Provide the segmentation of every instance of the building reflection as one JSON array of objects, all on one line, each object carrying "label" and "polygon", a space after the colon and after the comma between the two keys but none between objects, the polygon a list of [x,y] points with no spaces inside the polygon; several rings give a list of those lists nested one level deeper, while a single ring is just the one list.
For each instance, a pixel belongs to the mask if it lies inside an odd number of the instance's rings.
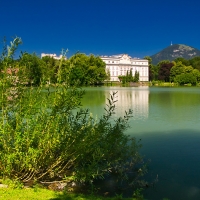
[{"label": "building reflection", "polygon": [[[118,117],[120,116],[124,116],[125,112],[132,108],[133,112],[133,119],[137,120],[140,119],[144,119],[148,118],[149,112],[149,88],[147,87],[136,87],[138,88],[133,87],[132,88],[124,89],[124,88],[120,90],[118,88],[116,98],[117,102],[115,103],[116,107],[116,108],[115,112]],[[117,91],[111,88],[110,89],[109,93],[107,93],[106,98],[109,98],[110,95],[108,94],[111,94]]]}]

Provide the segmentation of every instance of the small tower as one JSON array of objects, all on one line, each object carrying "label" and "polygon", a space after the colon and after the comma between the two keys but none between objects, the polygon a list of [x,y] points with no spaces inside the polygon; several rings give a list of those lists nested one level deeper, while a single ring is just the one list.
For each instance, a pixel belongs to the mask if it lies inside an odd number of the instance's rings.
[{"label": "small tower", "polygon": [[171,47],[172,45],[172,40],[171,42]]}]

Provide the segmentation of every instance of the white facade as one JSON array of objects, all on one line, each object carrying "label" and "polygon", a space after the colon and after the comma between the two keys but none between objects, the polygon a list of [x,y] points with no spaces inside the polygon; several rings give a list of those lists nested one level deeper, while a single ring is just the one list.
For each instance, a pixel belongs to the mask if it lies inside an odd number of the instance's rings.
[{"label": "white facade", "polygon": [[[48,54],[42,53],[41,56],[41,58],[47,56],[51,57],[57,60],[60,60],[62,57],[62,55],[58,56],[55,54]],[[66,58],[65,57],[65,59],[66,59]]]},{"label": "white facade", "polygon": [[131,69],[132,70],[133,77],[136,71],[139,72],[139,81],[149,81],[149,67],[148,60],[145,59],[133,58],[126,54],[120,54],[118,55],[107,56],[103,56],[99,57],[106,63],[106,70],[109,70],[110,74],[110,80],[113,81],[119,81],[118,76],[127,74],[127,70],[129,73]]}]

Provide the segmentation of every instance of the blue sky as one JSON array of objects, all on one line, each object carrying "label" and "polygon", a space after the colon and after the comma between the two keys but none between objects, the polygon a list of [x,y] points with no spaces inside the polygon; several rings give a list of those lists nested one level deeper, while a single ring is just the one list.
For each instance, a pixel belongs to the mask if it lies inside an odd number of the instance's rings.
[{"label": "blue sky", "polygon": [[147,55],[152,55],[158,52],[172,43],[175,44],[185,44],[200,49],[200,0],[0,0],[0,40],[2,41],[4,36],[10,41],[14,36],[18,36],[22,38],[24,44],[18,49],[31,53],[35,52],[39,57],[42,52],[60,54],[61,48],[69,49],[68,57],[79,51],[86,54],[103,55],[109,55],[126,53],[133,57],[138,57],[142,58]]}]

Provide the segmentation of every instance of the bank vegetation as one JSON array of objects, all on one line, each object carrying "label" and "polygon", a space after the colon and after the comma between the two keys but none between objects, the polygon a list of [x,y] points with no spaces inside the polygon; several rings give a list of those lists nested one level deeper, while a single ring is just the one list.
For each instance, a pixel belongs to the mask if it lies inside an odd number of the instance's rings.
[{"label": "bank vegetation", "polygon": [[[87,67],[91,73],[97,70],[98,79],[98,83],[105,78],[104,64],[100,59],[93,56],[85,58],[85,55],[75,55],[70,61],[66,61],[64,57],[57,63],[56,67],[49,71],[41,67],[46,65],[51,69],[50,61],[55,62],[50,58],[39,59],[36,55],[30,55],[24,52],[17,62],[13,58],[14,54],[21,42],[21,38],[17,37],[8,46],[4,47],[1,57],[0,88],[0,179],[4,180],[11,180],[26,186],[32,187],[37,184],[41,184],[46,187],[54,189],[74,190],[76,187],[91,191],[96,191],[95,184],[102,180],[111,179],[115,181],[112,187],[123,193],[123,189],[131,189],[133,194],[138,188],[145,187],[147,183],[141,178],[146,172],[145,165],[139,151],[141,145],[136,139],[124,134],[129,127],[129,120],[133,114],[131,110],[125,111],[124,116],[118,118],[114,118],[115,109],[115,103],[117,100],[117,92],[112,93],[105,106],[105,111],[103,115],[97,119],[93,117],[88,109],[82,109],[81,102],[84,92],[79,86],[81,81],[85,81],[85,83],[91,83],[93,75],[90,79],[81,75],[82,71],[76,71],[82,68],[74,69],[74,65],[79,59],[84,58],[86,63],[90,62],[94,64]],[[76,82],[71,83],[71,78],[78,74],[83,78],[76,78]],[[53,86],[46,83],[46,81],[54,82]],[[65,65],[69,65],[66,71]]]}]

